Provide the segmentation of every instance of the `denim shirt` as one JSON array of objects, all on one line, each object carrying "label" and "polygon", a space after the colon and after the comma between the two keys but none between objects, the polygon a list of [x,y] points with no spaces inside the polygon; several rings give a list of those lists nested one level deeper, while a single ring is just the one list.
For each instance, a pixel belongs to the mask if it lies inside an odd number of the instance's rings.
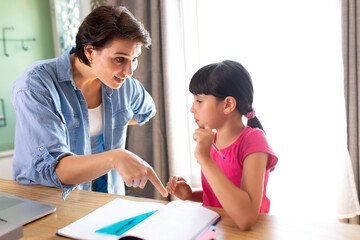
[{"label": "denim shirt", "polygon": [[[73,79],[70,55],[72,49],[70,49],[58,58],[40,61],[33,64],[26,70],[13,85],[11,97],[16,113],[15,148],[13,162],[13,169],[14,179],[23,184],[39,184],[52,187],[60,187],[63,191],[63,200],[75,188],[91,190],[91,182],[78,185],[63,185],[55,172],[55,167],[61,158],[72,155],[90,155],[92,151],[89,133],[89,117],[87,103],[81,91],[76,86]],[[105,151],[125,147],[128,122],[134,117],[141,126],[156,114],[154,101],[139,81],[129,76],[119,89],[111,89],[102,83],[103,125],[103,142]],[[108,193],[125,195],[124,183],[117,171],[113,169],[108,174]]]}]

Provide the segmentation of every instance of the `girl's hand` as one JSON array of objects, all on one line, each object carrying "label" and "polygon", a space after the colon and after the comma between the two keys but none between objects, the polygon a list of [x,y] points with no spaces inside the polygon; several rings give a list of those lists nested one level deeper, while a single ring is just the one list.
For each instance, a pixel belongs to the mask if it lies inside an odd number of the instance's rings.
[{"label": "girl's hand", "polygon": [[113,155],[114,166],[125,182],[126,186],[131,187],[140,187],[142,190],[144,187],[149,179],[155,187],[161,194],[163,197],[167,197],[169,195],[153,169],[148,163],[135,154],[129,151],[122,149],[118,149],[120,150],[115,150],[108,152]]},{"label": "girl's hand", "polygon": [[210,155],[210,151],[212,143],[214,138],[214,134],[211,128],[210,128],[206,125],[205,124],[205,128],[200,128],[196,129],[193,135],[193,138],[197,143],[195,150],[195,157],[197,160],[199,164],[206,159],[211,159]]},{"label": "girl's hand", "polygon": [[175,177],[170,177],[168,182],[166,186],[166,191],[167,189],[168,193],[175,195],[177,197],[182,200],[188,200],[192,199],[192,190],[190,186],[186,181],[185,178],[173,176]]}]

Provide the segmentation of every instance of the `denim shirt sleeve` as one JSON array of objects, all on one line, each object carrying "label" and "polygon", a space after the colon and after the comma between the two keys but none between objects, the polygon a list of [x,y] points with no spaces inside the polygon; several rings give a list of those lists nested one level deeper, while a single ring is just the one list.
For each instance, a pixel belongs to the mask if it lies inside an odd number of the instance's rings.
[{"label": "denim shirt sleeve", "polygon": [[143,86],[138,80],[131,78],[133,80],[133,84],[132,87],[133,87],[131,103],[131,107],[133,111],[135,120],[137,121],[140,126],[147,122],[148,121],[153,117],[154,117],[156,113],[156,109],[155,104],[152,98],[148,92],[147,92]]},{"label": "denim shirt sleeve", "polygon": [[[38,76],[33,76],[29,75],[27,80],[29,84],[21,86],[14,85],[12,95],[12,100],[16,113],[15,149],[13,167],[14,165],[14,178],[21,183],[26,184],[39,184],[52,187],[60,187],[63,191],[63,200],[77,185],[68,186],[61,183],[55,172],[56,165],[61,158],[74,154],[70,152],[65,121],[54,103],[53,93],[43,85]],[[35,81],[30,79],[35,77]]]}]

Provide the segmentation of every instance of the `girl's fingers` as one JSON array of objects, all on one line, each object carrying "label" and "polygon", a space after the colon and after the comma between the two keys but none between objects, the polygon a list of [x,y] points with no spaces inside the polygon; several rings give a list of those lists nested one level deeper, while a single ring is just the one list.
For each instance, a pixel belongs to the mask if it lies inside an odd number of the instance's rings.
[{"label": "girl's fingers", "polygon": [[186,182],[186,180],[182,177],[178,177],[177,179],[178,181],[182,181]]},{"label": "girl's fingers", "polygon": [[182,181],[186,182],[184,178],[180,177],[179,177],[173,176],[175,177],[170,177],[168,182],[166,186],[166,190],[171,194],[175,194],[176,190],[177,187],[179,182],[184,182]]}]

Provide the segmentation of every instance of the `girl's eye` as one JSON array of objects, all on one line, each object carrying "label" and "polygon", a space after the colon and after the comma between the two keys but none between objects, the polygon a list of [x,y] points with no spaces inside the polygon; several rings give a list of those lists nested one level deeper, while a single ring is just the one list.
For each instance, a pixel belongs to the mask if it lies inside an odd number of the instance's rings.
[{"label": "girl's eye", "polygon": [[196,102],[200,104],[201,103],[203,102],[200,100],[196,100]]}]

